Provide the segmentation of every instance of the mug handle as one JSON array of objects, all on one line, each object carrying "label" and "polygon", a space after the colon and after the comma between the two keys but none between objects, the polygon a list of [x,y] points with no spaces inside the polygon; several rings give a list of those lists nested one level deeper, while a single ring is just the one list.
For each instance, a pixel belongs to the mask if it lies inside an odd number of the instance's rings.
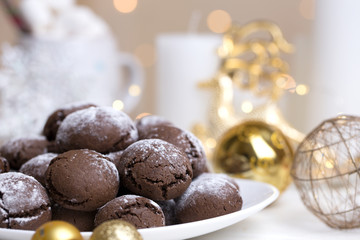
[{"label": "mug handle", "polygon": [[131,112],[134,108],[140,101],[143,89],[144,81],[144,71],[139,60],[131,54],[127,53],[118,53],[118,63],[119,67],[129,70],[128,71],[129,78],[124,80],[125,84],[120,88],[120,99],[124,105],[123,110],[127,112]]}]

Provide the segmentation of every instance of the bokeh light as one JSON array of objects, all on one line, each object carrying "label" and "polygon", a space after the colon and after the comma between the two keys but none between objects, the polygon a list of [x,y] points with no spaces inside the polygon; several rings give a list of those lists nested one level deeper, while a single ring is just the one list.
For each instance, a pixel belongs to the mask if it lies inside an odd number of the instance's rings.
[{"label": "bokeh light", "polygon": [[140,119],[146,116],[148,116],[152,114],[150,113],[145,112],[143,113],[142,113],[136,116],[136,119]]},{"label": "bokeh light", "polygon": [[315,16],[315,0],[301,0],[300,4],[299,5],[299,11],[302,17],[308,20],[313,20]]},{"label": "bokeh light", "polygon": [[205,143],[206,147],[210,148],[211,149],[215,148],[217,144],[216,140],[213,138],[210,138],[206,139]]},{"label": "bokeh light", "polygon": [[153,45],[145,43],[140,45],[135,49],[134,53],[140,61],[144,68],[145,67],[151,67],[155,62],[155,49]]},{"label": "bokeh light", "polygon": [[119,12],[124,13],[129,13],[133,11],[134,11],[137,6],[138,2],[137,0],[113,0],[113,4],[114,6]]},{"label": "bokeh light", "polygon": [[223,10],[215,10],[211,12],[210,12],[208,16],[207,17],[207,23],[208,27],[212,32],[219,33],[223,33],[228,30],[228,29],[231,25],[232,19],[229,13]]},{"label": "bokeh light", "polygon": [[113,108],[120,111],[124,109],[124,103],[120,100],[115,100],[112,105]]},{"label": "bokeh light", "polygon": [[141,93],[141,89],[139,85],[134,84],[130,86],[128,90],[128,91],[130,95],[131,96],[135,97],[140,95]]},{"label": "bokeh light", "polygon": [[248,113],[252,112],[253,108],[253,105],[250,101],[246,100],[247,101],[243,101],[241,105],[241,109],[244,113]]},{"label": "bokeh light", "polygon": [[303,84],[299,84],[296,88],[296,93],[299,95],[306,95],[309,91],[309,90],[308,86],[307,86]]}]

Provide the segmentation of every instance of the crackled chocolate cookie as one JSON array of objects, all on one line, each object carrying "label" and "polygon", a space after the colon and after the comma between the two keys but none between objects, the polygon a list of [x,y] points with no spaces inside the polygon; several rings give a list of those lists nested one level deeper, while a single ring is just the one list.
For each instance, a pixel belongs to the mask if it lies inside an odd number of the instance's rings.
[{"label": "crackled chocolate cookie", "polygon": [[166,200],[178,197],[185,191],[191,182],[192,176],[192,171],[190,162],[185,153],[172,144],[159,139],[148,139],[138,141],[126,148],[121,157],[121,165],[122,173],[120,173],[122,184],[133,193],[149,198],[156,201],[162,200]]},{"label": "crackled chocolate cookie", "polygon": [[94,228],[94,221],[95,215],[98,211],[93,211],[89,212],[73,210],[60,207],[60,206],[56,204],[52,206],[52,220],[58,220],[65,221],[73,225],[79,229],[81,231],[92,231]]},{"label": "crackled chocolate cookie", "polygon": [[140,140],[141,139],[146,138],[143,136],[146,136],[148,130],[154,127],[160,126],[163,125],[173,125],[171,122],[160,116],[154,115],[147,115],[135,121],[135,122],[139,135]]},{"label": "crackled chocolate cookie", "polygon": [[61,124],[56,135],[56,142],[60,150],[65,151],[76,149],[90,149],[102,153],[112,152],[122,150],[138,139],[138,133],[134,123],[124,112],[116,110],[110,107],[92,107],[74,112],[67,116]]},{"label": "crackled chocolate cookie", "polygon": [[165,225],[165,219],[164,214],[162,210],[158,204],[151,200],[147,198],[141,196],[133,195],[124,195],[119,197],[112,200],[99,209],[95,217],[95,227],[106,221],[116,219],[120,219],[132,223],[135,227],[139,229],[143,228],[160,227]]},{"label": "crackled chocolate cookie", "polygon": [[51,153],[46,153],[37,156],[31,159],[22,165],[19,171],[25,174],[33,177],[37,180],[44,186],[45,186],[45,173],[52,159],[56,157],[59,154]]},{"label": "crackled chocolate cookie", "polygon": [[80,150],[72,150],[59,155],[52,160],[46,172],[46,187],[52,200],[64,208],[83,211],[93,211],[105,204],[107,202],[115,198],[119,188],[119,177],[118,172],[114,164],[107,158],[103,155],[91,150],[84,149]]},{"label": "crackled chocolate cookie", "polygon": [[11,168],[17,170],[26,162],[30,159],[38,155],[43,154],[47,152],[48,141],[43,137],[34,137],[30,138],[18,138],[10,140],[6,142],[1,146],[0,151],[0,155],[6,158],[9,163]]},{"label": "crackled chocolate cookie", "polygon": [[184,130],[174,126],[168,125],[159,125],[161,126],[156,126],[148,129],[142,134],[141,139],[161,139],[175,145],[185,152],[189,159],[191,163],[193,171],[193,177],[196,177],[202,173],[207,171],[207,162],[205,153],[201,143],[191,132]]},{"label": "crackled chocolate cookie", "polygon": [[0,174],[0,227],[5,228],[29,230],[34,230],[44,223],[51,220],[51,211],[50,202],[45,189],[41,184],[32,177],[26,175],[21,173],[11,172]]},{"label": "crackled chocolate cookie", "polygon": [[202,177],[204,178],[199,177],[193,181],[189,187],[180,198],[176,199],[175,216],[177,223],[186,223],[206,219],[223,215],[240,210],[242,206],[242,200],[238,188],[230,181],[222,177]]},{"label": "crackled chocolate cookie", "polygon": [[48,139],[46,140],[51,141],[55,140],[58,129],[63,120],[70,114],[76,111],[84,109],[91,107],[95,107],[96,105],[91,103],[87,103],[81,102],[79,103],[73,103],[62,108],[58,109],[51,114],[48,118],[44,126],[43,131],[43,135]]},{"label": "crackled chocolate cookie", "polygon": [[10,170],[10,166],[8,162],[5,158],[0,156],[0,173],[4,173],[9,171]]}]

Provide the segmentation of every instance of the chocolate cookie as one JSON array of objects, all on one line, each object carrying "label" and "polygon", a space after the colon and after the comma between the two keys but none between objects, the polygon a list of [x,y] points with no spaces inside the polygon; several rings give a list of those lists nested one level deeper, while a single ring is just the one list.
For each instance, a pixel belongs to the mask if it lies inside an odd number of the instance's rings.
[{"label": "chocolate cookie", "polygon": [[84,109],[91,107],[95,107],[97,105],[90,103],[73,103],[70,105],[66,106],[63,108],[58,109],[51,114],[48,118],[44,126],[43,131],[43,135],[48,139],[46,140],[51,141],[55,140],[58,129],[63,120],[70,114],[76,111]]},{"label": "chocolate cookie", "polygon": [[5,158],[0,156],[0,173],[2,173],[9,172],[10,168],[10,166],[8,162]]},{"label": "chocolate cookie", "polygon": [[6,142],[1,146],[0,151],[0,155],[6,158],[9,163],[11,168],[17,170],[26,162],[30,159],[38,155],[43,154],[47,152],[48,141],[43,137],[35,137],[31,138],[18,138],[10,140]]},{"label": "chocolate cookie", "polygon": [[119,172],[120,172],[120,165],[121,157],[123,153],[123,150],[115,152],[111,152],[105,155],[107,157],[114,163]]},{"label": "chocolate cookie", "polygon": [[189,159],[187,157],[182,151],[172,144],[159,139],[149,139],[145,140],[141,140],[130,145],[123,153],[121,160],[121,168],[123,172],[120,175],[123,185],[133,193],[146,197],[156,201],[162,200],[166,200],[178,197],[185,191],[191,182],[192,176],[192,171]]},{"label": "chocolate cookie", "polygon": [[221,173],[204,173],[200,175],[196,178],[198,179],[201,179],[203,182],[203,178],[206,179],[212,179],[221,178],[226,180],[230,182],[240,191],[239,185],[238,185],[234,179],[225,174]]},{"label": "chocolate cookie", "polygon": [[31,159],[22,165],[19,171],[25,174],[33,177],[37,180],[44,186],[45,186],[45,173],[52,159],[56,157],[59,154],[51,153],[46,153],[37,156]]},{"label": "chocolate cookie", "polygon": [[201,143],[192,133],[174,126],[168,125],[163,125],[159,126],[147,129],[146,134],[142,135],[142,139],[161,139],[168,142],[173,144],[178,147],[185,152],[189,159],[191,163],[193,171],[193,177],[196,177],[202,173],[207,171],[207,162],[205,153]]},{"label": "chocolate cookie", "polygon": [[171,122],[162,117],[155,115],[147,115],[139,119],[135,120],[135,124],[139,134],[139,138],[144,140],[144,136],[146,136],[148,130],[154,127],[160,126],[163,125],[173,125]]},{"label": "chocolate cookie", "polygon": [[132,143],[136,141],[138,137],[138,133],[134,123],[132,121],[125,113],[114,109],[110,107],[92,107],[74,112],[67,116],[61,124],[57,132],[56,141],[60,149],[64,151],[75,149],[90,149],[98,152],[105,153],[123,150]]},{"label": "chocolate cookie", "polygon": [[81,231],[92,231],[94,228],[94,221],[95,215],[98,211],[93,211],[89,212],[73,210],[68,209],[60,207],[60,206],[56,204],[52,206],[52,220],[58,220],[65,221],[73,225],[79,229]]},{"label": "chocolate cookie", "polygon": [[0,174],[0,227],[5,228],[29,230],[34,230],[44,223],[51,220],[51,213],[50,202],[45,189],[41,184],[32,177],[26,175],[21,173],[11,172]]},{"label": "chocolate cookie", "polygon": [[91,150],[83,149],[81,150],[72,150],[59,155],[52,160],[46,172],[46,187],[50,196],[56,203],[65,208],[83,211],[93,211],[105,204],[107,202],[115,198],[119,187],[119,177],[118,172],[114,164],[107,158],[103,155]]},{"label": "chocolate cookie", "polygon": [[158,201],[156,202],[161,208],[164,214],[165,218],[165,225],[167,226],[171,225],[176,224],[175,217],[175,208],[176,204],[173,198],[169,200],[163,201]]},{"label": "chocolate cookie", "polygon": [[177,223],[184,223],[202,220],[227,214],[240,210],[242,206],[242,199],[238,190],[231,181],[221,177],[209,178],[205,177],[203,178],[199,178],[194,180],[184,194],[176,200],[175,214]]},{"label": "chocolate cookie", "polygon": [[160,227],[165,225],[165,219],[164,214],[162,210],[158,204],[151,200],[147,198],[139,196],[133,195],[124,195],[119,197],[112,200],[99,209],[95,217],[95,227],[106,221],[114,219],[119,219],[124,220],[133,224],[137,229],[143,228]]}]

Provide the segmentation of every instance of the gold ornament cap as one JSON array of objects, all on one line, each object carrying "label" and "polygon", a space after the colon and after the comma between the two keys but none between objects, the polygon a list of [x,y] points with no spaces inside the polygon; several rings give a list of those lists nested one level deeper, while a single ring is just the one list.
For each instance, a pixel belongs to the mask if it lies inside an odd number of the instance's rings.
[{"label": "gold ornament cap", "polygon": [[285,190],[291,181],[290,171],[294,155],[292,147],[285,135],[277,128],[262,121],[245,121],[233,127],[222,135],[214,152],[213,161],[214,171],[226,173],[234,177],[249,179],[268,183],[273,185],[281,191]]},{"label": "gold ornament cap", "polygon": [[120,220],[110,220],[101,224],[97,227],[94,230],[90,238],[90,240],[143,240],[142,236],[141,236],[134,225],[126,221]]},{"label": "gold ornament cap", "polygon": [[79,230],[73,225],[67,222],[63,221],[50,221],[40,226],[32,237],[31,240],[83,240],[83,238],[81,235]]}]

